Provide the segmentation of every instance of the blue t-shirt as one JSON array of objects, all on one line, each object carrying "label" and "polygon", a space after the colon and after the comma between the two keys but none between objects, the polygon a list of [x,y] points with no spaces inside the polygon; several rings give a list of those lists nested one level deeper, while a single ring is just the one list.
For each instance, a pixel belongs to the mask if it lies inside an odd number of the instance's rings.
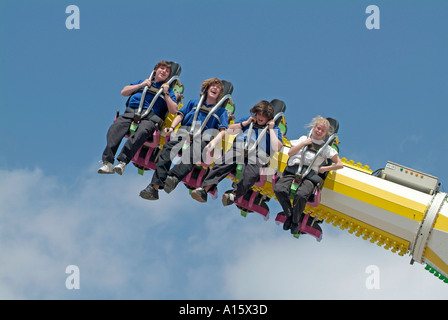
[{"label": "blue t-shirt", "polygon": [[[222,128],[227,129],[228,127],[228,114],[226,108],[218,108],[214,114],[218,117],[212,115],[209,119],[205,127],[205,130],[210,129],[218,129]],[[196,108],[195,107],[199,104],[199,99],[192,99],[184,106],[178,110],[178,114],[182,114],[184,117],[182,121],[182,126],[188,126],[192,125]],[[196,121],[196,125],[202,124],[208,114],[201,110],[198,114]],[[207,105],[205,102],[202,104],[208,108],[211,108],[215,105]]]},{"label": "blue t-shirt", "polygon": [[[163,92],[158,98],[153,107],[152,110],[155,114],[161,117],[165,117],[168,110],[166,102],[163,97]],[[131,95],[129,102],[129,107],[134,108],[138,108],[139,106],[143,91],[141,90]],[[144,101],[143,105],[143,109],[147,109],[156,94],[151,93],[147,90]],[[176,97],[173,90],[169,87],[169,95],[172,100],[177,103],[176,101]],[[152,86],[157,89],[161,89],[161,85],[165,82],[160,82],[152,83]],[[145,80],[141,80],[134,82],[130,83],[130,85],[135,85],[140,84]]]},{"label": "blue t-shirt", "polygon": [[[267,130],[266,135],[265,133],[264,139],[260,140],[259,147],[267,153],[270,154],[271,148],[270,143],[270,139],[269,130]],[[243,128],[243,132],[239,134],[236,138],[236,141],[246,141],[249,127],[250,126]],[[253,130],[250,138],[254,143],[258,138],[259,134],[264,129],[260,129],[253,127]],[[281,142],[282,140],[282,135],[281,131],[277,125],[275,125],[273,129],[277,133],[277,137]],[[249,116],[245,117],[244,117],[234,123],[240,123],[245,121],[249,119],[251,117]]]}]

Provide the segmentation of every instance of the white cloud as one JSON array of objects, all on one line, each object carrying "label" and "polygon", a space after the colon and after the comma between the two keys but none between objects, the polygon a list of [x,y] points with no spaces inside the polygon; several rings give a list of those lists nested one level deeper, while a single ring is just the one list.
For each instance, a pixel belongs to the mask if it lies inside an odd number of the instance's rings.
[{"label": "white cloud", "polygon": [[[336,234],[331,226],[323,225],[326,235],[320,244],[308,236],[302,236],[299,240],[279,236],[257,241],[240,249],[239,258],[234,264],[229,264],[226,269],[227,291],[236,299],[422,299],[445,299],[448,295],[448,286],[424,270],[424,266],[417,263],[413,266],[409,265],[409,256],[401,257],[393,253],[347,233]],[[370,265],[378,267],[379,273],[379,289],[370,289],[366,286],[366,282],[372,274],[365,269]]]},{"label": "white cloud", "polygon": [[[324,239],[319,243],[307,235],[297,240],[274,223],[274,217],[279,208],[277,202],[271,201],[271,219],[266,222],[259,215],[251,214],[246,218],[241,217],[236,207],[223,207],[219,199],[202,205],[189,197],[187,189],[181,185],[169,195],[161,192],[159,201],[149,201],[139,198],[138,193],[149,181],[151,174],[140,177],[130,170],[122,176],[100,176],[92,169],[81,175],[75,185],[68,185],[54,177],[46,176],[40,169],[28,170],[0,171],[0,274],[0,298],[5,299],[345,299],[384,299],[445,298],[448,287],[426,271],[421,264],[409,265],[409,257],[401,257],[324,223]],[[65,267],[74,264],[80,268],[80,290],[65,289]],[[368,265],[377,265],[380,271],[380,290],[367,290],[365,284],[368,275],[364,272]],[[230,182],[225,180],[220,187],[220,196]]]},{"label": "white cloud", "polygon": [[[1,225],[0,246],[3,261],[0,273],[1,298],[12,299],[19,298],[68,298],[81,296],[93,297],[97,296],[114,297],[121,295],[107,292],[125,284],[132,276],[132,261],[126,260],[134,258],[133,253],[144,248],[147,230],[156,227],[171,216],[178,204],[172,203],[162,205],[157,203],[148,204],[137,196],[139,189],[143,188],[141,177],[107,177],[95,176],[84,179],[75,187],[65,186],[54,177],[46,177],[40,169],[32,170],[0,171],[0,191],[2,195],[0,202],[1,211],[0,216]],[[80,267],[82,278],[82,290],[74,295],[65,288],[65,267],[70,264],[74,264]]]}]

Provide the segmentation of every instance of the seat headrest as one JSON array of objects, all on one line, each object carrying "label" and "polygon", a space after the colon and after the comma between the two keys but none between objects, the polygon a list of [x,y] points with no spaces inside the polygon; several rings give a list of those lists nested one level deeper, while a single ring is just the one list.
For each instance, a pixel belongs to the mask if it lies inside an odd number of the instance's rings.
[{"label": "seat headrest", "polygon": [[[274,99],[269,102],[273,105],[274,112],[274,116],[280,113],[284,113],[286,109],[286,105],[284,101],[279,99]],[[286,122],[284,125],[282,119],[284,117],[281,117],[277,119],[275,123],[278,127],[279,126],[283,136],[285,136],[287,131]]]},{"label": "seat headrest", "polygon": [[177,62],[171,61],[170,62],[171,66],[171,70],[169,78],[173,77],[174,76],[179,76],[181,73],[182,68],[181,67]]},{"label": "seat headrest", "polygon": [[330,125],[333,129],[333,133],[337,133],[339,128],[339,124],[337,120],[333,118],[329,117],[330,118],[325,118],[329,121]]},{"label": "seat headrest", "polygon": [[221,80],[221,83],[222,81],[224,87],[223,92],[223,96],[227,95],[228,94],[232,94],[233,92],[233,84],[230,82],[225,80]]},{"label": "seat headrest", "polygon": [[285,112],[286,108],[286,105],[284,101],[282,100],[276,99],[274,99],[269,102],[273,105],[274,111],[274,116],[279,113],[281,112]]}]

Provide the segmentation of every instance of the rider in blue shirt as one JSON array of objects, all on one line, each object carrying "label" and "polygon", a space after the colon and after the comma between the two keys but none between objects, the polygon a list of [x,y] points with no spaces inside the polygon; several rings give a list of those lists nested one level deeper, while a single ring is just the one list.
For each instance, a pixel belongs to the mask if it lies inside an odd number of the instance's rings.
[{"label": "rider in blue shirt", "polygon": [[[216,78],[211,78],[203,82],[201,88],[201,92],[205,92],[205,98],[202,106],[198,106],[199,100],[197,99],[190,100],[185,106],[178,110],[176,118],[173,121],[171,127],[166,129],[167,135],[171,134],[176,126],[181,122],[181,125],[176,136],[171,137],[171,140],[164,145],[156,165],[156,169],[151,182],[145,189],[140,192],[141,197],[148,200],[156,200],[159,198],[158,193],[158,189],[164,189],[168,194],[172,191],[182,179],[188,175],[194,167],[197,159],[200,159],[204,149],[213,150],[217,143],[221,141],[228,126],[228,114],[224,107],[217,109],[215,113],[210,117],[204,128],[204,130],[199,137],[200,141],[191,141],[191,145],[184,151],[182,147],[185,139],[189,137],[189,133],[192,125],[196,108],[200,108],[196,121],[195,126],[200,127],[206,118],[208,113],[219,101],[223,95],[224,86],[220,80]],[[173,159],[180,153],[182,153],[182,159],[170,170]],[[183,154],[188,151],[187,157]]]},{"label": "rider in blue shirt", "polygon": [[[227,112],[225,108],[221,108],[217,110],[215,114],[211,116],[205,126],[205,130],[210,129],[217,129],[219,130],[228,128],[228,116]],[[178,110],[177,115],[181,114],[183,117],[181,125],[187,127],[192,125],[195,111],[200,99],[192,99],[185,106]],[[207,113],[203,112],[199,112],[197,116],[196,123],[197,125],[201,125],[207,116]],[[202,110],[211,110],[215,104],[208,104],[205,100],[202,106]]]},{"label": "rider in blue shirt", "polygon": [[[271,146],[271,140],[269,135],[266,135],[265,138],[260,141],[259,146],[262,150],[268,154],[270,154]],[[244,126],[241,133],[236,137],[235,141],[245,143],[247,140],[249,126]],[[253,132],[250,138],[252,144],[258,139],[259,134],[263,129],[256,125],[253,128]],[[282,135],[280,129],[275,124],[273,128],[276,134],[279,141],[282,141]],[[236,123],[249,123],[254,121],[250,120],[251,116],[247,116],[238,120]],[[253,123],[257,123],[256,121]]]},{"label": "rider in blue shirt", "polygon": [[[163,60],[157,63],[154,68],[154,74],[153,79],[140,80],[132,83],[123,88],[121,94],[129,97],[125,113],[117,117],[107,132],[107,144],[102,156],[103,164],[97,172],[101,174],[111,174],[116,173],[123,174],[125,167],[132,159],[137,151],[154,132],[158,123],[166,117],[167,112],[175,114],[178,108],[176,97],[173,91],[166,82],[170,76],[171,70],[171,63]],[[130,135],[117,158],[119,162],[114,168],[113,164],[115,155],[123,139],[128,132],[131,124],[134,120],[134,115],[139,106],[142,95],[142,90],[145,86],[149,87],[144,100],[143,109],[147,109],[159,89],[163,87],[163,92],[155,102],[153,107],[149,114],[140,120],[137,130]]]},{"label": "rider in blue shirt", "polygon": [[[274,108],[270,102],[263,100],[255,105],[250,111],[253,115],[243,118],[229,126],[229,130],[241,130],[234,142],[232,148],[225,154],[223,158],[217,160],[213,167],[204,180],[201,188],[198,188],[192,191],[191,196],[196,200],[200,202],[207,202],[207,192],[214,187],[230,173],[235,170],[238,164],[243,164],[242,177],[238,182],[232,192],[224,194],[222,201],[225,206],[232,204],[238,198],[245,195],[257,181],[260,175],[260,169],[268,163],[271,156],[275,152],[279,151],[283,147],[281,131],[272,119],[274,118]],[[245,154],[245,143],[248,137],[248,129],[251,123],[253,123],[253,130],[250,137],[251,142],[248,146],[250,147],[252,142],[255,142],[263,128],[268,127],[265,137],[261,140],[254,154]]]},{"label": "rider in blue shirt", "polygon": [[[151,110],[153,112],[160,117],[164,117],[168,110],[166,100],[167,97],[165,95],[160,95],[154,104]],[[161,87],[164,83],[164,81],[160,81],[158,82],[152,82],[150,88],[154,88],[156,90],[148,90],[145,97],[142,107],[143,110],[147,109],[155,96],[156,93]],[[140,102],[142,95],[143,91],[139,90],[130,96],[127,106],[130,108],[137,109],[139,108]],[[176,102],[176,96],[173,90],[169,86],[167,92],[170,99]],[[139,85],[144,87],[146,85],[145,80],[140,80],[128,84],[131,86],[135,86]],[[137,111],[133,110],[131,111]]]}]

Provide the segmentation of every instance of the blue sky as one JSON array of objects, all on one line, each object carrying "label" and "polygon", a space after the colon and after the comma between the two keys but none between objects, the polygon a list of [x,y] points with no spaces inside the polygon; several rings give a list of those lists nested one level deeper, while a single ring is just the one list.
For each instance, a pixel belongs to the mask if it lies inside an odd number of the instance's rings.
[{"label": "blue sky", "polygon": [[[317,114],[339,119],[340,155],[376,169],[384,167],[388,160],[437,176],[442,183],[448,181],[446,167],[448,59],[447,1],[342,1],[232,1],[123,1],[5,1],[0,2],[0,92],[2,99],[0,173],[0,299],[13,299],[384,299],[447,298],[448,287],[417,264],[409,265],[410,256],[401,257],[324,223],[324,239],[318,244],[311,236],[296,240],[275,225],[272,218],[266,222],[255,214],[243,219],[236,208],[224,209],[218,199],[202,205],[190,198],[184,185],[155,202],[144,201],[137,195],[149,182],[152,172],[141,176],[130,165],[123,176],[101,176],[96,173],[105,143],[105,136],[117,109],[123,112],[125,100],[120,94],[121,88],[131,82],[148,77],[155,63],[162,59],[178,61],[182,67],[181,79],[185,86],[185,102],[198,96],[201,82],[212,76],[233,82],[237,118],[247,115],[250,108],[261,99],[283,99],[287,104],[288,138],[295,139],[306,132],[304,126]],[[67,265],[78,265],[81,274],[79,291],[65,288]],[[80,30],[68,30],[65,25],[67,5],[78,5],[80,12]],[[366,289],[366,268],[376,264],[381,272],[381,289]],[[368,30],[365,25],[369,4],[380,8],[380,30]],[[299,269],[308,268],[315,277],[300,278]],[[281,209],[273,200],[270,204],[272,216]],[[230,186],[227,180],[220,185],[220,194]],[[292,274],[291,280],[282,279],[284,274]]]}]

